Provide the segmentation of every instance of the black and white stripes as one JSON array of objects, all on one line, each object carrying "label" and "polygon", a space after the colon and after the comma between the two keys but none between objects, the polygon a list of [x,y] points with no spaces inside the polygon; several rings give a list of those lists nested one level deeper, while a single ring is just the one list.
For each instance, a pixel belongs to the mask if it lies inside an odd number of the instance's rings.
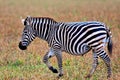
[{"label": "black and white stripes", "polygon": [[58,72],[57,69],[53,68],[51,64],[49,63],[48,59],[54,56],[56,56],[58,61],[59,71],[59,77],[63,75],[62,66],[62,52],[64,51],[69,53],[73,55],[83,55],[92,49],[93,55],[93,64],[92,68],[87,76],[88,77],[90,77],[94,72],[98,64],[98,56],[102,58],[104,61],[107,67],[108,71],[108,76],[109,78],[111,74],[110,59],[108,55],[107,55],[104,49],[104,48],[108,42],[108,49],[111,54],[112,52],[112,48],[111,33],[110,31],[103,23],[95,21],[81,22],[57,22],[54,20],[50,18],[40,17],[28,17],[24,20],[22,20],[25,27],[23,31],[21,40],[19,44],[19,48],[23,50],[25,50],[27,47],[35,37],[38,37],[47,41],[50,47],[50,50],[45,55],[43,59],[43,61],[48,67],[52,72],[56,73]]}]

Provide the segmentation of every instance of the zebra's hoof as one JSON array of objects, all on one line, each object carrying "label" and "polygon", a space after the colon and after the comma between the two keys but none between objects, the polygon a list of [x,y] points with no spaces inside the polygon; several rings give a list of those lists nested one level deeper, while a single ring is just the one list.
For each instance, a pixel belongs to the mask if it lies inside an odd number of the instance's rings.
[{"label": "zebra's hoof", "polygon": [[57,75],[60,77],[61,77],[64,75],[62,74]]},{"label": "zebra's hoof", "polygon": [[56,77],[59,78],[63,76],[63,74],[60,74]]},{"label": "zebra's hoof", "polygon": [[51,67],[48,68],[54,73],[58,73],[57,69],[56,69],[51,66]]},{"label": "zebra's hoof", "polygon": [[90,78],[91,76],[89,73],[86,77],[85,75],[85,78]]},{"label": "zebra's hoof", "polygon": [[108,79],[112,76],[110,75],[108,75],[107,78]]},{"label": "zebra's hoof", "polygon": [[52,72],[54,73],[58,73],[57,69],[53,69]]}]

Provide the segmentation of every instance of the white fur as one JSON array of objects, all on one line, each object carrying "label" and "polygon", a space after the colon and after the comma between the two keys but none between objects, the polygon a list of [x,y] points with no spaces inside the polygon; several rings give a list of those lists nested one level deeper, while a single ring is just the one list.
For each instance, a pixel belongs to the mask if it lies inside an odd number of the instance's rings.
[{"label": "white fur", "polygon": [[55,55],[53,50],[51,48],[48,53],[48,57],[50,57],[51,55],[51,57]]},{"label": "white fur", "polygon": [[24,20],[21,16],[20,18],[22,23],[24,26],[24,24],[25,18]]}]

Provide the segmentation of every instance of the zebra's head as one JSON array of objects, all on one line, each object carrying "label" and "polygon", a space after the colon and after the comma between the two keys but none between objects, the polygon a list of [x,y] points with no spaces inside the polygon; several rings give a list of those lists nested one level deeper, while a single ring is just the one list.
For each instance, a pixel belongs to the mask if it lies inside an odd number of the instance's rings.
[{"label": "zebra's head", "polygon": [[27,19],[22,19],[22,22],[25,27],[24,27],[22,35],[21,40],[19,43],[19,48],[22,50],[26,50],[28,45],[34,40],[36,36],[36,32],[34,30],[32,26],[32,17],[28,16],[30,17],[25,18]]}]

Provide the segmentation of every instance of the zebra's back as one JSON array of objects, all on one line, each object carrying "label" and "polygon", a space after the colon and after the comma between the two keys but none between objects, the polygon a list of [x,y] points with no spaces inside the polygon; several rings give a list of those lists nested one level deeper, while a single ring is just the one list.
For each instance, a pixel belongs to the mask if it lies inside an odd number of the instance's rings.
[{"label": "zebra's back", "polygon": [[[60,25],[58,29],[57,36],[59,36],[59,38],[58,38],[62,46],[62,49],[67,52],[73,54],[80,55],[78,54],[83,54],[87,52],[93,47],[98,47],[98,48],[104,45],[105,43],[102,44],[100,43],[105,42],[107,35],[106,36],[107,31],[106,33],[106,28],[104,24],[100,22],[94,21],[91,21],[87,22],[70,22],[63,24],[65,25]],[[99,45],[100,44],[102,45]]]}]

